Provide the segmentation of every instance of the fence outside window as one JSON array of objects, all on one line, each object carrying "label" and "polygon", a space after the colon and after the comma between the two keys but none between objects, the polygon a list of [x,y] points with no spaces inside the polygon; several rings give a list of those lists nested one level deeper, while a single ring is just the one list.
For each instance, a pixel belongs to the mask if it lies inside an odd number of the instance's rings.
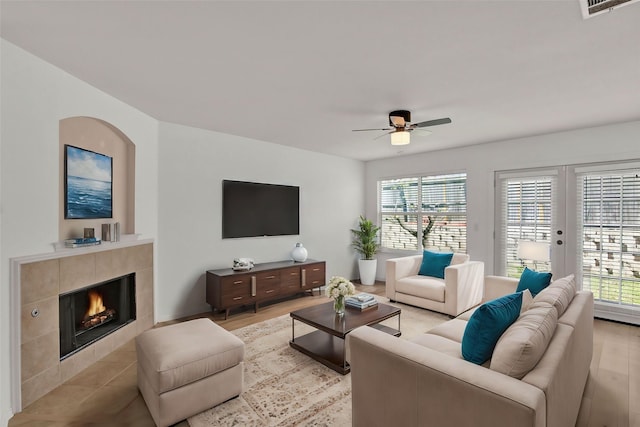
[{"label": "fence outside window", "polygon": [[466,173],[401,178],[379,181],[379,216],[381,223],[381,247],[389,249],[415,251],[425,249],[466,253]]}]

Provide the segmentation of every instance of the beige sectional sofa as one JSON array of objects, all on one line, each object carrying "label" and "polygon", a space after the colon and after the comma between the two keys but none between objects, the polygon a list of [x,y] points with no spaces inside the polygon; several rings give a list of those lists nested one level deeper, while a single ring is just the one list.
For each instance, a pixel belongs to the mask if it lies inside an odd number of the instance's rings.
[{"label": "beige sectional sofa", "polygon": [[[474,310],[468,312],[410,340],[400,339],[370,327],[358,328],[347,336],[352,380],[353,426],[380,426],[384,425],[458,427],[530,426],[567,427],[575,425],[589,371],[593,349],[593,295],[589,292],[576,290],[572,275],[556,281],[534,298],[532,303],[504,333],[496,346],[491,360],[483,365],[477,365],[462,359],[461,344],[467,322]],[[487,275],[483,302],[515,291],[519,280]],[[549,336],[548,342],[526,335],[533,329],[526,317],[535,317],[535,312],[547,313],[545,327]],[[530,356],[537,352],[540,358],[530,371],[520,372],[521,379],[502,373],[510,370],[504,366],[522,368],[522,359]],[[505,360],[502,349],[513,350],[513,339],[525,341],[513,360]],[[497,364],[498,352],[502,361]]]}]

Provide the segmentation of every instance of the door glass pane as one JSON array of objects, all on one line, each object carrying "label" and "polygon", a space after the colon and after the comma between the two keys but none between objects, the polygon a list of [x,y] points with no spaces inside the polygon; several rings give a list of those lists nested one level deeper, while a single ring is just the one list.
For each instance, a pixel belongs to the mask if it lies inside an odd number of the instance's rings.
[{"label": "door glass pane", "polygon": [[581,227],[581,238],[580,257],[583,289],[593,291],[595,300],[615,304],[631,306],[640,306],[640,179],[634,171],[625,172],[595,172],[582,175],[578,180],[578,187]]},{"label": "door glass pane", "polygon": [[552,223],[552,190],[554,183],[554,177],[528,177],[524,178],[507,178],[504,183],[504,207],[505,229],[503,233],[505,240],[503,244],[505,248],[506,276],[519,278],[525,266],[537,271],[551,271],[551,266],[549,261],[522,259],[518,258],[517,254],[518,242],[522,240],[550,243]]}]

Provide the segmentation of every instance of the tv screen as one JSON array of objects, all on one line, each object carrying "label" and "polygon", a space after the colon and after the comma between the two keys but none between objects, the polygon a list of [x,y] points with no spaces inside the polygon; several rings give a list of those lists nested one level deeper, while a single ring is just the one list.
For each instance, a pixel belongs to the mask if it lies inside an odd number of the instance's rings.
[{"label": "tv screen", "polygon": [[258,183],[227,180],[223,180],[222,221],[222,238],[234,238],[264,236],[293,235],[299,235],[299,187],[293,186]]},{"label": "tv screen", "polygon": [[65,219],[83,219],[112,218],[112,158],[108,156],[91,151],[65,144]]}]

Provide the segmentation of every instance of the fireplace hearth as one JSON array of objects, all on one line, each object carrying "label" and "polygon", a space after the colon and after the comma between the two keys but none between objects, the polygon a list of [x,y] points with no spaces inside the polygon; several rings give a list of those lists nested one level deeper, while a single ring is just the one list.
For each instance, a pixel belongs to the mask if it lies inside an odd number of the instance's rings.
[{"label": "fireplace hearth", "polygon": [[135,284],[135,273],[121,277],[70,292],[59,296],[60,347],[60,361],[78,351],[115,331],[136,319]]}]

